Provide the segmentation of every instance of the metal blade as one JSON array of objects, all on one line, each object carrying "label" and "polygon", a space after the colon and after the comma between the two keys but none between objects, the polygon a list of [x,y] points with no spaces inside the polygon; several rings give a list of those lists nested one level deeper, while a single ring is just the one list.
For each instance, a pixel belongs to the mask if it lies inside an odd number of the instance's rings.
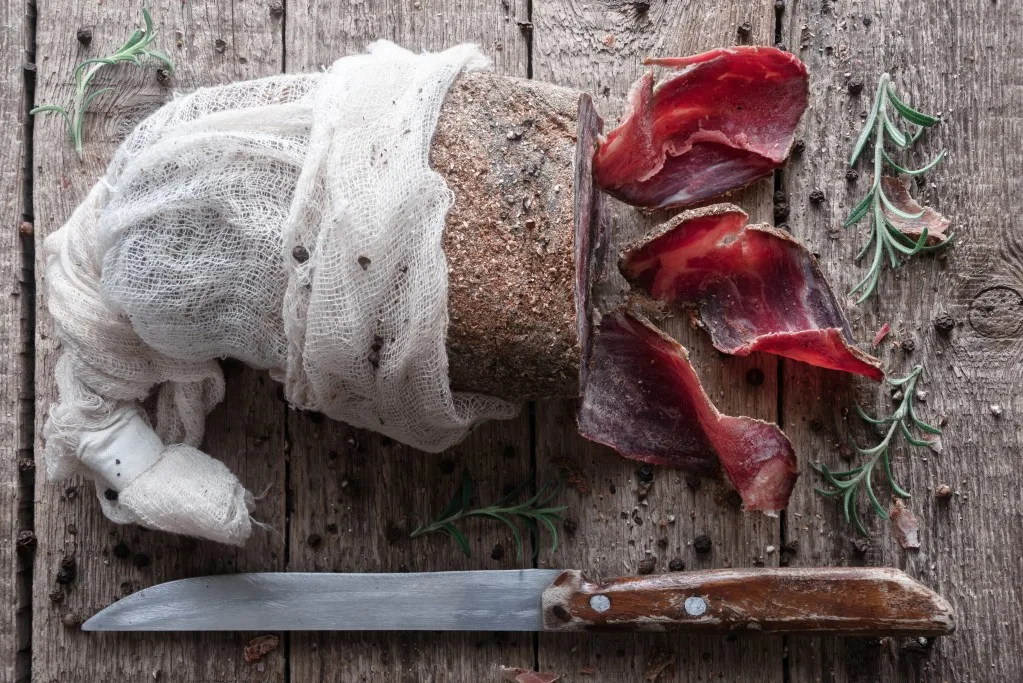
[{"label": "metal blade", "polygon": [[85,631],[191,631],[384,630],[542,631],[541,594],[561,574],[561,570],[530,569],[518,570],[441,572],[385,574],[379,573],[267,573],[234,574],[178,580],[146,588],[107,607],[82,624]]}]

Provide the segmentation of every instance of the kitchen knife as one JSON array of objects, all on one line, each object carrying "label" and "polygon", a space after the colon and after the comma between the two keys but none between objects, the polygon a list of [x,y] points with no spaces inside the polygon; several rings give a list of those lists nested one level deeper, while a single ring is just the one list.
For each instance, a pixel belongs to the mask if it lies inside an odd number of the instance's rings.
[{"label": "kitchen knife", "polygon": [[248,573],[184,579],[156,585],[119,600],[89,619],[82,628],[88,631],[158,631],[427,630],[492,631],[665,630],[718,634],[745,631],[773,633],[821,633],[855,635],[946,635],[954,630],[954,614],[946,601],[896,568],[762,568],[758,569],[721,569],[590,581],[578,570],[539,569],[382,574],[378,573]]}]

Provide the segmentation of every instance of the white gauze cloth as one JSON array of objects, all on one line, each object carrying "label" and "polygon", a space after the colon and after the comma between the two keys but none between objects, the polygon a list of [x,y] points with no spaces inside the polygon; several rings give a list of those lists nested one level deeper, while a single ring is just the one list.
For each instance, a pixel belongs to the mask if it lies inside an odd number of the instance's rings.
[{"label": "white gauze cloth", "polygon": [[[231,356],[284,381],[287,399],[295,406],[376,431],[423,450],[439,451],[458,443],[478,422],[515,415],[515,407],[497,398],[450,391],[446,349],[448,272],[441,237],[453,195],[428,162],[430,143],[446,92],[460,71],[488,66],[474,45],[461,45],[441,53],[417,55],[380,40],[364,54],[340,59],[324,74],[275,77],[205,89],[174,100],[144,121],[124,142],[103,177],[65,225],[46,240],[48,303],[63,352],[55,370],[60,397],[44,429],[46,466],[51,480],[79,471],[94,479],[104,512],[112,520],[241,545],[251,533],[253,498],[225,466],[198,450],[207,413],[224,398],[224,381],[217,359]],[[155,432],[139,404],[156,386]]]}]

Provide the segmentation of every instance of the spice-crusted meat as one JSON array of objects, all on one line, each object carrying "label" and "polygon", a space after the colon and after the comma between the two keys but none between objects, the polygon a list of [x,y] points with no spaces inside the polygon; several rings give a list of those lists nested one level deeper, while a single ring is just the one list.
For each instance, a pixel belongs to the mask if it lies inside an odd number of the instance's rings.
[{"label": "spice-crusted meat", "polygon": [[622,310],[604,317],[595,330],[589,372],[578,415],[580,434],[594,441],[613,447],[623,456],[656,464],[713,472],[720,465],[741,496],[747,510],[775,511],[785,507],[798,474],[792,445],[776,425],[747,417],[731,417],[719,413],[705,393],[683,347],[638,316]]},{"label": "spice-crusted meat", "polygon": [[627,203],[652,208],[690,206],[742,187],[767,174],[784,162],[792,146],[795,129],[808,103],[808,77],[805,65],[797,57],[775,48],[743,46],[714,50],[686,58],[648,59],[645,63],[681,69],[655,86],[653,72],[646,73],[633,87],[629,97],[632,109],[608,135],[595,156],[595,179],[604,190]]},{"label": "spice-crusted meat", "polygon": [[659,228],[653,235],[626,249],[619,266],[626,279],[659,301],[682,306],[696,306],[716,348],[726,353],[745,356],[754,351],[764,351],[827,368],[850,372],[879,380],[883,377],[879,361],[852,346],[848,323],[818,265],[805,246],[786,233],[767,226],[747,225],[748,215],[733,205],[721,204],[679,214]]}]

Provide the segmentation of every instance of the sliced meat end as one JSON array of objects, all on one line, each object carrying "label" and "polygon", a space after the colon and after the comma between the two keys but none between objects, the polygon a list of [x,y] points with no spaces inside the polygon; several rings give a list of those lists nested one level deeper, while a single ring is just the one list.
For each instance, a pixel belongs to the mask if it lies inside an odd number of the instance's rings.
[{"label": "sliced meat end", "polygon": [[754,351],[765,351],[822,367],[856,373],[878,381],[884,377],[878,360],[852,346],[850,329],[843,312],[816,261],[805,246],[786,233],[765,225],[747,225],[748,216],[734,205],[720,204],[679,214],[639,242],[626,249],[618,265],[628,281],[658,301],[678,307],[695,307],[716,348],[732,355],[747,355]]},{"label": "sliced meat end", "polygon": [[927,236],[925,243],[928,246],[937,246],[948,240],[950,236],[946,233],[952,221],[930,207],[923,207],[911,196],[906,182],[900,178],[885,176],[881,179],[882,189],[891,203],[903,213],[912,215],[921,214],[916,218],[906,218],[884,207],[885,216],[892,226],[912,241],[917,243],[926,228]]},{"label": "sliced meat end", "polygon": [[694,57],[646,60],[648,64],[680,68],[655,86],[653,72],[648,72],[635,83],[629,95],[630,110],[599,147],[594,160],[595,181],[607,192],[627,202],[651,208],[689,206],[743,187],[785,162],[794,140],[794,132],[808,102],[808,77],[805,65],[792,54],[769,47],[744,46],[714,50]]},{"label": "sliced meat end", "polygon": [[776,425],[747,417],[731,417],[720,414],[702,388],[683,347],[638,315],[621,310],[604,317],[594,333],[590,369],[578,415],[580,433],[586,438],[611,447],[627,458],[702,472],[712,472],[721,467],[740,494],[747,510],[777,511],[785,507],[798,474],[792,445]]}]

